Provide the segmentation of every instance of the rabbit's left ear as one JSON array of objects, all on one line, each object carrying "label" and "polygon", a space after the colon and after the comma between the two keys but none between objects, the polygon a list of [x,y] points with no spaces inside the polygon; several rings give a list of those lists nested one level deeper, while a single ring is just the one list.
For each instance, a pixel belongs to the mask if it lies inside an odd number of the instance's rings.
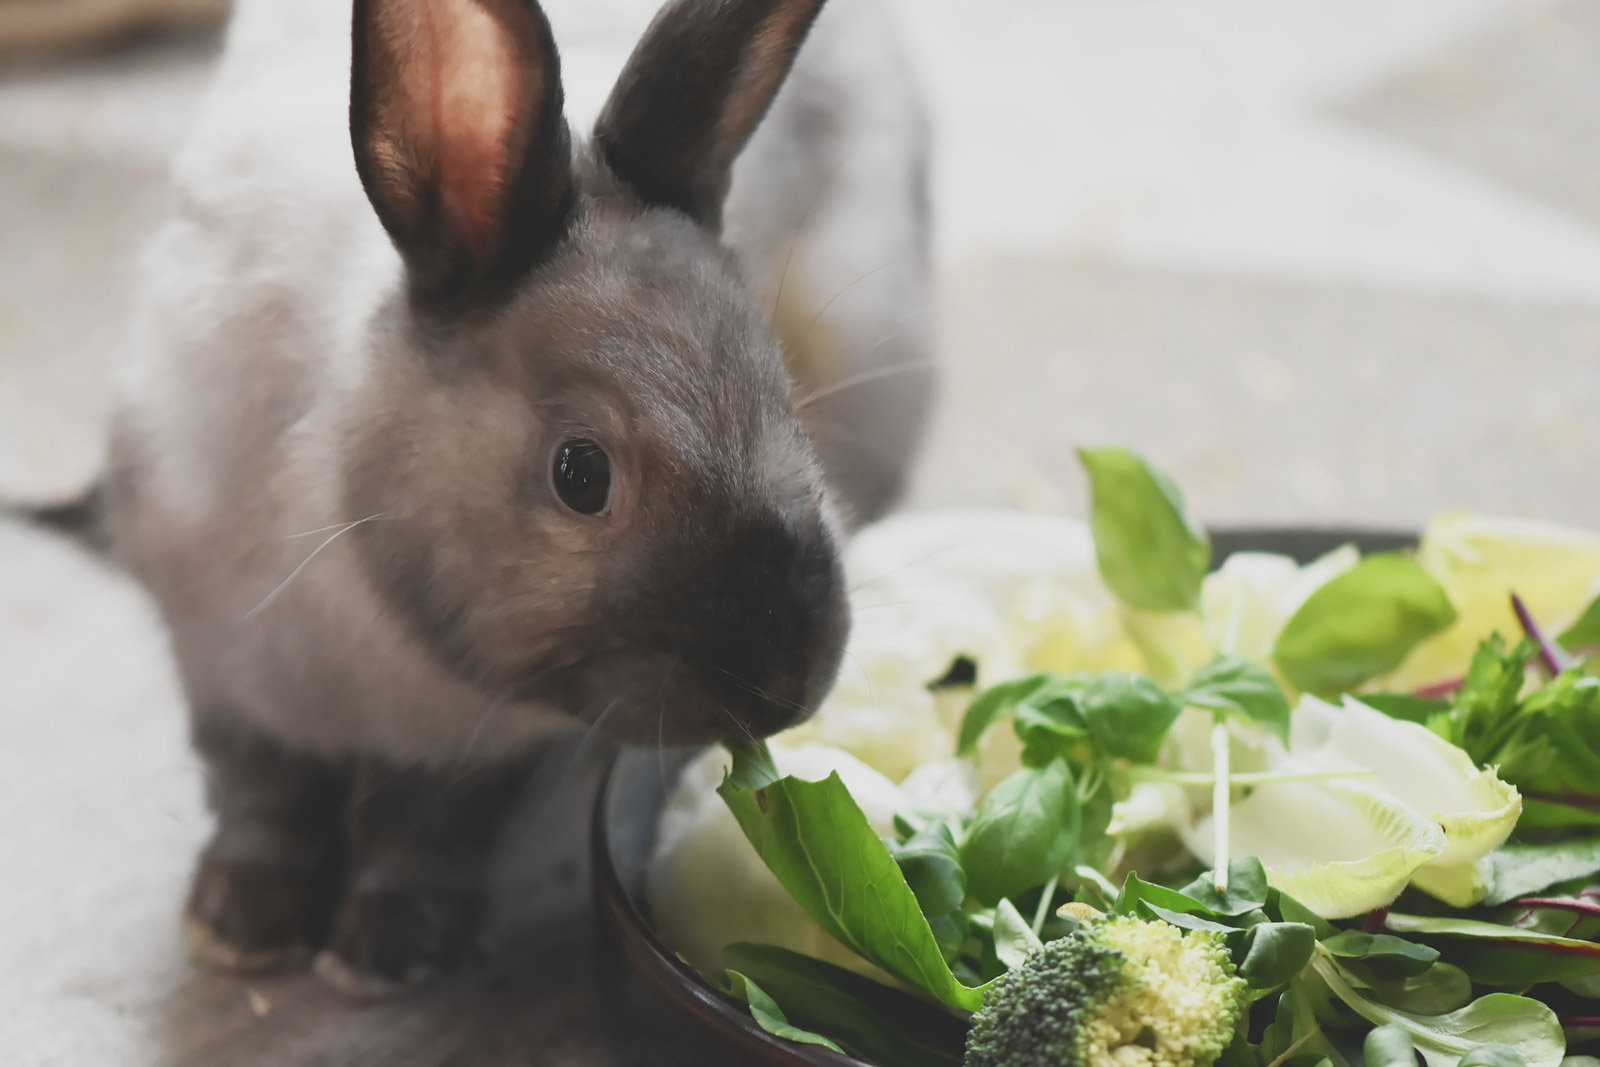
[{"label": "rabbit's left ear", "polygon": [[674,0],[653,21],[627,63],[595,126],[594,138],[607,165],[648,204],[681,210],[708,228],[719,228],[732,165],[770,106],[824,0]]}]

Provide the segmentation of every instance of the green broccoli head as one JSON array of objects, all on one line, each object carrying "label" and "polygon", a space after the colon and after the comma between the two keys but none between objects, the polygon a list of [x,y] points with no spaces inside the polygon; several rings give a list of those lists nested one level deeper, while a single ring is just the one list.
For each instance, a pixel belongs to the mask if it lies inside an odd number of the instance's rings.
[{"label": "green broccoli head", "polygon": [[1089,922],[1069,936],[1049,943],[994,985],[972,1022],[963,1067],[1209,1067],[1230,1042],[1245,1005],[1246,987],[1219,936],[1201,931],[1184,931],[1166,922],[1120,917]]}]

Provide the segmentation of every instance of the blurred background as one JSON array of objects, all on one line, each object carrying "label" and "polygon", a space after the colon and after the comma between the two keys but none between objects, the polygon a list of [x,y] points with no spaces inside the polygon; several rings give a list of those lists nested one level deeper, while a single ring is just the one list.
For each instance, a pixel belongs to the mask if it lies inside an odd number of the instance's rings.
[{"label": "blurred background", "polygon": [[[1008,504],[1082,512],[1084,492],[1072,450],[1080,444],[1128,443],[1171,472],[1206,523],[1332,522],[1411,527],[1443,508],[1542,517],[1599,528],[1600,399],[1600,0],[898,0],[936,125],[937,318],[946,389],[909,506]],[[442,1024],[390,1013],[349,1016],[315,987],[208,985],[183,965],[173,923],[193,849],[206,828],[170,665],[148,604],[126,583],[59,540],[0,523],[0,872],[0,1006],[0,1044],[21,1064],[373,1063]],[[135,253],[164,206],[163,175],[216,59],[218,0],[0,0],[0,496],[37,499],[72,495],[98,465],[107,377],[137,271]],[[271,1057],[238,1058],[236,1037],[267,1020],[279,1029]],[[317,1058],[335,1029],[373,1058]]]},{"label": "blurred background", "polygon": [[[1080,510],[1083,490],[1071,449],[1081,443],[1129,442],[1172,472],[1205,520],[1419,523],[1441,508],[1462,507],[1600,525],[1600,495],[1591,491],[1600,422],[1586,416],[1600,385],[1600,3],[1574,0],[901,0],[904,28],[935,115],[939,337],[948,368],[945,398],[911,504],[1018,503]],[[162,175],[214,61],[218,0],[0,0],[0,257],[0,489],[31,496],[70,492],[97,463],[105,370],[125,315],[135,250],[162,206]],[[142,38],[117,48],[118,31],[146,25]],[[150,33],[152,20],[185,28],[177,37]]]}]

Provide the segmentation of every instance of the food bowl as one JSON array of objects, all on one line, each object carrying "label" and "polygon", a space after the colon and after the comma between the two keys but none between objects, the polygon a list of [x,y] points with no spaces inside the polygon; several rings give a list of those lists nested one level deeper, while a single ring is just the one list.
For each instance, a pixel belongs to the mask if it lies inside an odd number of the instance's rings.
[{"label": "food bowl", "polygon": [[[657,819],[681,770],[697,753],[633,750],[620,753],[601,782],[593,814],[591,849],[596,910],[626,966],[674,1009],[694,1019],[706,1033],[744,1063],[779,1065],[872,1066],[858,1059],[816,1046],[800,1045],[771,1036],[754,1023],[745,1005],[722,991],[677,956],[654,929],[643,893],[645,867],[654,847]],[[1402,532],[1336,528],[1232,528],[1212,532],[1213,564],[1240,550],[1279,553],[1305,563],[1348,543],[1366,553],[1414,548],[1417,536]]]}]

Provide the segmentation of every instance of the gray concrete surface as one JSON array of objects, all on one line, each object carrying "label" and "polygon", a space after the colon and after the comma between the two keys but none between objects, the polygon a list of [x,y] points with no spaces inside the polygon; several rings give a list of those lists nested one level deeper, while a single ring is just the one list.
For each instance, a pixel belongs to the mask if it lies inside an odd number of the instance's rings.
[{"label": "gray concrete surface", "polygon": [[[904,0],[907,28],[938,118],[939,330],[949,383],[910,506],[1013,502],[1079,511],[1083,490],[1071,453],[1076,445],[1125,441],[1169,468],[1206,520],[1415,524],[1444,506],[1600,525],[1600,431],[1592,414],[1600,376],[1600,2],[1516,0]],[[354,1023],[298,986],[272,991],[265,1010],[246,984],[204,984],[177,956],[175,913],[188,862],[206,827],[164,641],[141,595],[69,547],[16,525],[0,526],[0,916],[0,1044],[13,1064],[215,1063],[228,1042],[271,1031],[269,1063],[328,1062],[316,1036],[345,1025],[385,1032],[385,1015]],[[204,80],[212,51],[204,41],[0,71],[0,496],[67,494],[93,475],[105,387],[140,239],[162,204],[161,172]],[[193,1036],[192,1020],[211,1019],[209,1045]]]}]

